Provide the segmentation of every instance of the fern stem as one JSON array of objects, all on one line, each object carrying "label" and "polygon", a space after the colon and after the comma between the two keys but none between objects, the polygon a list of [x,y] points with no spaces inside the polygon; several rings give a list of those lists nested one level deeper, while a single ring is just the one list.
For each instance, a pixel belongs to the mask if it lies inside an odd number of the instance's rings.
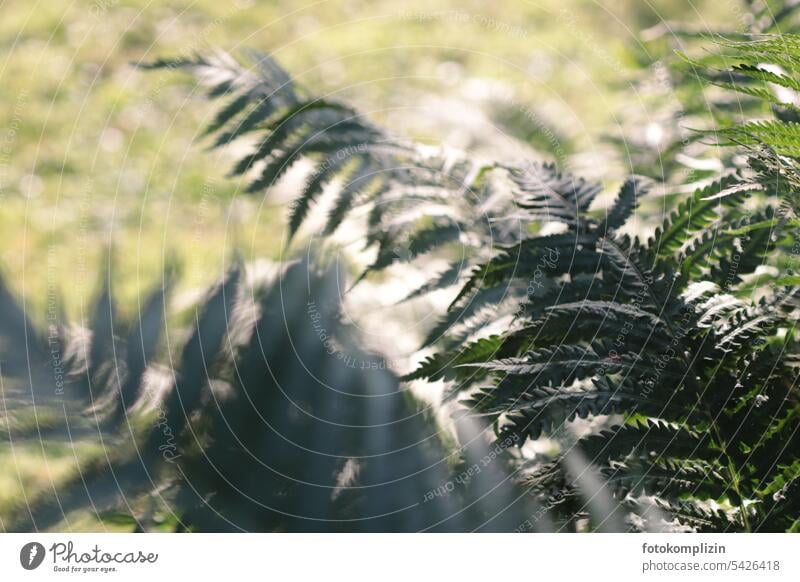
[{"label": "fern stem", "polygon": [[746,508],[744,504],[745,498],[740,488],[740,476],[733,461],[728,452],[728,444],[722,436],[717,427],[715,418],[708,409],[706,412],[709,418],[710,424],[716,440],[717,440],[725,457],[729,473],[731,477],[732,487],[739,498],[740,503],[739,507],[745,532],[749,533],[752,531],[747,514]]}]

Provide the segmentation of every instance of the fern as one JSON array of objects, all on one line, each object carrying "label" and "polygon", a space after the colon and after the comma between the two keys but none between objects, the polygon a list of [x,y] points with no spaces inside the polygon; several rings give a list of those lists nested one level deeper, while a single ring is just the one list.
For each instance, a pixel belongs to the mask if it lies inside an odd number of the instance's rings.
[{"label": "fern", "polygon": [[[535,529],[653,530],[668,524],[700,531],[800,531],[800,397],[797,386],[799,297],[795,272],[800,182],[799,36],[765,34],[790,26],[800,3],[790,2],[772,12],[768,3],[750,3],[748,31],[715,34],[720,50],[679,63],[669,71],[682,106],[661,120],[667,129],[689,120],[702,122],[688,138],[675,131],[662,145],[632,148],[633,169],[606,213],[595,207],[602,185],[567,173],[554,164],[478,160],[465,153],[433,150],[401,139],[366,119],[346,103],[312,94],[266,55],[247,51],[239,58],[223,52],[154,61],[143,68],[186,71],[208,88],[207,96],[220,107],[202,134],[212,147],[245,146],[249,152],[233,163],[230,174],[249,195],[270,195],[289,171],[307,174],[288,211],[287,246],[299,237],[320,205],[330,207],[319,233],[332,237],[354,221],[373,257],[361,276],[435,255],[450,265],[405,299],[456,286],[451,303],[423,338],[423,347],[433,352],[402,380],[366,365],[381,357],[362,349],[354,332],[340,322],[335,273],[314,263],[292,261],[250,289],[244,264],[232,269],[191,313],[178,342],[166,338],[172,275],[142,302],[135,317],[122,317],[106,280],[87,329],[65,323],[44,331],[33,325],[1,281],[0,298],[3,380],[10,379],[2,435],[16,443],[74,440],[104,447],[104,456],[81,460],[76,473],[2,518],[3,526],[23,531],[54,528],[77,511],[130,518],[138,529],[153,529],[151,502],[181,531],[507,531],[519,528],[522,515],[542,516]],[[636,212],[661,186],[671,193],[678,165],[701,166],[711,146],[725,146],[718,165],[693,172],[667,219],[643,239],[629,235]],[[447,396],[460,399],[453,421],[459,447],[398,381],[444,381]],[[696,28],[665,25],[644,33],[653,41],[669,32],[687,41],[701,37]],[[611,499],[603,510],[591,505],[598,492],[587,490],[586,474],[595,476]],[[64,383],[55,387],[52,357],[52,349],[64,354]],[[26,343],[26,362],[6,347]],[[550,447],[525,447],[527,441],[550,438]]]},{"label": "fern", "polygon": [[[330,236],[359,208],[367,208],[368,220],[364,226],[368,246],[376,247],[378,255],[362,276],[405,260],[456,247],[468,258],[463,271],[468,272],[472,260],[486,255],[478,237],[467,240],[455,235],[459,232],[474,232],[476,215],[487,217],[482,231],[502,244],[515,241],[514,229],[492,225],[493,218],[513,207],[513,198],[505,193],[498,207],[492,175],[497,168],[472,161],[468,157],[450,153],[435,153],[395,137],[364,119],[353,108],[334,100],[317,98],[294,82],[269,56],[250,51],[244,65],[229,54],[218,52],[210,57],[200,56],[175,60],[161,59],[143,66],[148,69],[182,70],[193,74],[200,82],[210,86],[209,99],[228,100],[204,133],[215,137],[213,147],[224,146],[248,135],[257,141],[251,152],[234,164],[231,176],[254,176],[244,188],[249,193],[269,192],[296,163],[304,159],[311,167],[303,189],[290,205],[287,243],[292,241],[323,197],[332,198],[332,205],[322,232]],[[439,215],[441,220],[427,221],[424,216]]]},{"label": "fern", "polygon": [[[106,453],[94,458],[82,458],[75,475],[53,483],[53,490],[39,496],[30,490],[27,504],[2,517],[4,526],[12,531],[62,529],[77,512],[124,516],[138,530],[156,529],[155,516],[168,516],[178,531],[510,531],[522,516],[535,511],[533,503],[509,478],[507,445],[493,448],[477,437],[454,452],[438,423],[412,397],[400,390],[391,373],[368,366],[381,356],[361,350],[338,318],[334,271],[295,261],[277,270],[271,281],[245,289],[244,265],[237,266],[209,291],[203,304],[191,310],[191,324],[173,369],[157,374],[164,365],[154,357],[167,306],[163,286],[153,293],[138,318],[121,328],[131,328],[129,339],[107,350],[109,312],[114,302],[108,285],[98,297],[93,329],[85,345],[75,326],[65,326],[58,333],[63,346],[75,346],[61,402],[46,398],[53,382],[37,382],[34,396],[40,415],[55,406],[63,420],[52,426],[3,418],[8,438],[20,447],[30,440],[44,447],[69,437],[78,450],[90,443],[101,443]],[[6,396],[12,402],[25,399],[25,390],[16,390]],[[457,423],[459,430],[476,432],[467,417]],[[169,381],[166,390],[155,390],[156,376]],[[491,467],[470,465],[490,456],[495,459]],[[19,320],[36,337],[42,337],[31,323]],[[17,305],[8,293],[4,312]],[[5,376],[9,384],[17,385],[17,378]],[[12,418],[24,410],[11,408]]]},{"label": "fern", "polygon": [[[794,412],[799,396],[784,358],[775,346],[792,353],[797,350],[795,327],[797,307],[794,290],[761,286],[757,302],[744,283],[760,265],[775,265],[783,251],[775,236],[774,210],[767,206],[751,215],[741,209],[745,193],[756,189],[753,185],[719,197],[739,180],[734,175],[688,196],[645,244],[616,233],[633,211],[633,181],[626,182],[616,205],[603,223],[592,218],[578,194],[586,191],[581,180],[554,179],[545,173],[546,188],[517,180],[533,194],[530,204],[531,219],[562,222],[568,230],[564,234],[527,238],[479,266],[451,307],[451,313],[483,289],[523,287],[536,270],[544,248],[563,249],[565,256],[553,261],[550,270],[538,269],[552,282],[554,291],[526,297],[514,325],[506,333],[460,348],[439,339],[440,351],[409,377],[454,380],[453,390],[469,395],[461,403],[475,416],[493,421],[497,433],[524,439],[563,438],[565,427],[579,419],[607,419],[611,426],[579,438],[573,445],[585,453],[613,491],[623,511],[641,510],[646,498],[655,498],[660,510],[686,526],[706,531],[737,529],[789,529],[798,517],[795,512],[776,519],[768,492],[777,490],[797,475],[794,469],[765,490],[766,474],[797,463],[796,452],[783,451],[770,468],[754,461],[764,433],[789,440],[800,427]],[[525,483],[541,501],[555,494],[568,501],[559,505],[565,523],[574,523],[582,517],[577,485],[566,466],[568,455],[532,467]],[[699,283],[726,289],[728,298],[694,290]],[[718,512],[708,507],[709,500],[724,508]],[[794,232],[792,223],[781,226]]]}]

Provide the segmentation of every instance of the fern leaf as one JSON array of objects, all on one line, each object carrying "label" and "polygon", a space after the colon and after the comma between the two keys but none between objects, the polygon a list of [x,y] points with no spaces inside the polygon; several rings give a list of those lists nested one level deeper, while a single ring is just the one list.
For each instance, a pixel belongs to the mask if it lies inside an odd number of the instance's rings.
[{"label": "fern leaf", "polygon": [[633,215],[639,203],[640,197],[645,196],[652,186],[651,181],[647,178],[639,176],[634,176],[627,179],[619,190],[616,201],[609,211],[602,228],[601,232],[618,229]]},{"label": "fern leaf", "polygon": [[578,224],[601,189],[599,184],[590,183],[583,179],[559,172],[555,165],[549,164],[540,165],[532,164],[524,169],[516,168],[511,170],[510,177],[524,196],[517,204],[527,211],[529,218],[547,221],[557,221],[569,224]]}]

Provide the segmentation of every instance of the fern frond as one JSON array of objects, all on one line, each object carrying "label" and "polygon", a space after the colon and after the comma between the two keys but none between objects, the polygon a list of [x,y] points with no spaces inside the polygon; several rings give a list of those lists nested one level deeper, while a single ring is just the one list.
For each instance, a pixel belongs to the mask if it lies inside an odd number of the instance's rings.
[{"label": "fern frond", "polygon": [[716,202],[713,197],[738,182],[735,177],[729,176],[704,188],[696,190],[689,198],[679,204],[648,241],[647,248],[654,261],[661,260],[674,261],[674,256],[690,239],[710,226],[718,216],[718,211],[723,203],[727,206],[733,206],[742,200],[743,192],[732,192],[731,195]]},{"label": "fern frond", "polygon": [[768,144],[777,154],[793,157],[800,157],[800,123],[781,121],[753,121],[723,129],[715,130],[715,135],[727,140],[730,144],[753,145]]},{"label": "fern frond", "polygon": [[635,212],[640,200],[640,197],[645,196],[652,186],[650,179],[640,176],[634,176],[627,179],[623,184],[618,193],[616,201],[610,210],[609,210],[603,225],[600,230],[603,232],[620,228]]},{"label": "fern frond", "polygon": [[524,168],[512,168],[509,175],[523,196],[516,203],[526,211],[528,217],[537,220],[563,222],[567,224],[576,225],[581,221],[595,197],[601,190],[601,186],[567,174],[563,174],[552,164],[532,164]]}]

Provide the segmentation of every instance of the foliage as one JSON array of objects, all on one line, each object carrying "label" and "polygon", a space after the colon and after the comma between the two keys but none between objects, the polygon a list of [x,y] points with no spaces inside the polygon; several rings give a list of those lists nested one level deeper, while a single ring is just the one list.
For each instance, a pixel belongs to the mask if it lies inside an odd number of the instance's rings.
[{"label": "foliage", "polygon": [[[760,116],[774,99],[760,87],[758,78],[740,71],[723,72],[717,69],[727,61],[727,51],[708,50],[714,42],[728,43],[770,33],[791,33],[800,31],[800,15],[797,2],[743,1],[729,6],[735,16],[726,26],[703,23],[664,21],[640,33],[641,45],[633,52],[639,66],[630,82],[631,88],[644,100],[644,110],[628,107],[618,112],[621,130],[606,137],[631,170],[668,185],[667,192],[691,192],[739,165],[734,149],[717,147],[718,141],[705,139],[717,128],[739,118],[751,119]],[[707,77],[725,90],[707,91],[703,77]],[[675,51],[685,57],[676,59]],[[739,91],[738,95],[728,89]]]},{"label": "foliage", "polygon": [[[61,402],[39,377],[18,395],[5,429],[11,442],[87,435],[103,445],[106,454],[54,489],[55,495],[32,500],[2,522],[22,530],[52,527],[79,508],[152,529],[156,520],[142,499],[156,500],[158,518],[180,531],[444,531],[529,529],[788,531],[800,530],[797,363],[798,280],[794,273],[800,132],[796,130],[797,39],[784,35],[721,43],[727,53],[685,62],[718,88],[743,94],[748,102],[716,132],[697,132],[694,145],[710,135],[747,153],[748,165],[690,193],[646,240],[630,236],[630,220],[654,186],[650,179],[634,174],[623,183],[610,210],[596,210],[601,185],[569,175],[553,164],[474,161],[469,155],[432,150],[392,136],[340,101],[313,96],[266,56],[251,52],[247,66],[225,53],[155,61],[144,68],[190,71],[224,104],[206,131],[215,148],[252,140],[252,150],[234,165],[231,176],[249,178],[248,193],[268,192],[300,160],[308,167],[305,184],[289,210],[287,244],[291,242],[323,199],[330,201],[322,236],[334,236],[347,219],[363,218],[364,238],[376,257],[364,274],[434,253],[459,260],[408,298],[455,285],[458,293],[423,343],[435,352],[404,380],[444,380],[461,407],[455,422],[461,449],[452,451],[442,430],[338,320],[337,275],[300,261],[287,264],[271,283],[248,289],[239,265],[209,295],[173,365],[157,360],[173,279],[167,277],[121,334],[109,284],[100,296],[91,330],[52,326],[45,335],[1,288],[5,342],[30,341],[37,369],[66,366],[66,398]],[[37,410],[44,404],[65,410],[49,427],[12,418],[24,408]],[[779,25],[792,11],[753,24],[763,31]],[[552,439],[548,453],[533,452],[529,440]],[[491,426],[497,440],[486,449],[479,427]],[[751,119],[767,102],[776,119]],[[14,361],[7,370],[25,371],[24,363]]]},{"label": "foliage", "polygon": [[[459,300],[466,304],[485,288],[520,285],[538,278],[526,303],[505,333],[442,349],[410,377],[451,378],[456,390],[470,394],[464,402],[474,414],[491,419],[500,438],[510,434],[532,439],[560,433],[572,420],[611,416],[614,425],[582,436],[572,446],[590,458],[626,508],[646,498],[655,499],[659,509],[681,523],[701,530],[795,531],[800,523],[797,508],[799,406],[794,359],[797,349],[798,289],[790,268],[796,261],[797,172],[791,106],[776,98],[775,86],[794,90],[795,37],[786,35],[725,44],[739,63],[731,70],[749,81],[743,86],[717,80],[716,84],[773,102],[777,120],[764,122],[746,121],[714,132],[724,140],[749,147],[748,172],[734,174],[692,194],[645,243],[616,232],[630,213],[627,198],[621,195],[603,223],[584,215],[553,212],[547,218],[565,224],[566,234],[530,238],[508,247],[478,268],[462,289]],[[534,470],[529,481],[543,494],[556,489],[568,500],[576,485],[565,477],[564,454]],[[549,205],[559,208],[562,198],[578,199],[573,189],[562,187],[549,196]],[[560,505],[567,516],[580,516],[583,501]],[[763,66],[764,62],[780,63],[789,70],[778,74]],[[543,179],[534,172],[522,184],[533,184]]]},{"label": "foliage", "polygon": [[[694,193],[646,243],[619,234],[611,225],[584,216],[566,222],[566,234],[530,238],[503,250],[480,267],[461,291],[464,305],[487,287],[525,285],[539,277],[507,331],[459,344],[443,341],[446,347],[427,360],[411,377],[452,378],[455,391],[470,394],[463,402],[475,414],[492,421],[499,439],[515,434],[520,440],[559,436],[576,419],[612,417],[612,426],[582,437],[571,445],[592,460],[622,503],[640,502],[643,496],[656,498],[662,511],[683,523],[711,530],[792,528],[797,517],[772,498],[779,485],[797,477],[798,394],[787,354],[796,353],[797,287],[751,287],[759,266],[775,263],[778,248],[796,234],[762,227],[775,213],[771,206],[754,213],[740,209],[744,191],[717,199],[731,179]],[[531,472],[531,484],[544,493],[557,486],[565,499],[575,494],[575,486],[549,463]],[[702,525],[683,514],[687,511],[707,511],[710,501],[731,510],[705,515]],[[560,509],[573,519],[582,512],[582,501],[578,498],[562,505]],[[623,215],[624,198],[620,198],[608,217]],[[564,460],[560,455],[553,462],[558,467]],[[732,222],[747,232],[730,229]]]},{"label": "foliage", "polygon": [[[309,166],[304,187],[289,207],[287,242],[291,241],[324,195],[330,198],[328,214],[322,229],[323,236],[333,235],[347,218],[362,209],[366,246],[376,248],[376,257],[365,273],[383,269],[396,262],[410,260],[444,249],[455,249],[469,261],[485,254],[485,239],[509,242],[518,238],[513,221],[494,222],[497,216],[507,216],[514,203],[503,189],[499,188],[492,176],[495,167],[454,152],[437,151],[398,138],[369,122],[348,105],[332,99],[317,97],[295,83],[268,55],[249,52],[249,66],[242,65],[229,54],[220,52],[210,56],[160,60],[143,65],[144,69],[186,70],[209,87],[208,98],[226,101],[204,132],[213,136],[212,147],[221,147],[241,138],[252,137],[256,142],[251,152],[240,159],[231,170],[231,177],[254,175],[244,189],[250,193],[269,192],[289,169],[304,160]],[[463,265],[453,264],[433,287],[452,285]]]},{"label": "foliage", "polygon": [[[667,524],[711,531],[796,529],[800,516],[796,511],[798,396],[793,377],[798,299],[791,271],[784,271],[797,225],[781,209],[796,206],[794,181],[782,181],[782,164],[794,154],[791,121],[778,115],[778,122],[737,125],[719,132],[724,139],[759,148],[748,157],[753,176],[741,171],[692,192],[645,242],[624,234],[626,224],[653,184],[648,179],[633,175],[624,183],[613,206],[602,216],[591,208],[602,187],[544,164],[478,166],[465,161],[455,189],[421,168],[428,168],[420,149],[407,143],[376,163],[370,144],[358,167],[376,164],[387,177],[368,200],[371,220],[377,213],[391,221],[396,209],[383,205],[383,194],[421,184],[438,192],[424,202],[459,206],[478,180],[491,176],[494,186],[514,201],[494,212],[491,222],[518,222],[517,236],[497,237],[466,220],[457,228],[477,241],[463,277],[451,271],[420,289],[419,293],[458,282],[460,290],[442,319],[424,341],[437,351],[404,379],[447,380],[451,395],[466,394],[462,402],[473,416],[493,425],[499,442],[535,440],[547,435],[563,444],[553,458],[519,461],[520,482],[564,528],[586,521],[599,530],[624,513],[628,528],[654,529]],[[317,157],[317,142],[351,152],[367,132],[395,144],[343,106],[300,96],[295,105],[281,105],[286,78],[278,85],[263,76],[260,82],[272,87],[268,97],[241,99],[257,85],[248,85],[232,102],[256,103],[234,123],[224,107],[216,144],[226,144],[242,127],[264,131],[260,144],[235,170],[249,169],[257,158],[266,161],[256,191],[272,183],[274,171],[299,155]],[[736,45],[747,94],[765,101],[772,82],[791,89],[793,76],[768,73],[754,62],[774,55],[782,65],[793,65],[792,56],[776,57],[793,42],[789,36]],[[617,508],[600,514],[590,512],[576,466],[595,472],[615,496]],[[373,268],[383,268],[393,261],[383,259],[413,227],[371,229],[383,222],[368,221],[368,242],[383,236]],[[435,223],[431,231],[416,231],[415,248],[430,249],[427,240],[445,241],[445,223]],[[330,119],[301,119],[286,133],[282,125],[306,110],[332,110]],[[199,57],[186,62],[155,62],[154,67],[179,66],[200,74],[208,62]],[[320,188],[318,169],[299,199],[302,209]],[[587,419],[589,431],[572,442],[569,429]],[[333,232],[350,205],[331,215],[326,232]],[[229,89],[218,82],[210,92],[214,96]],[[548,225],[548,234],[531,234]]]},{"label": "foliage", "polygon": [[[172,368],[157,360],[169,287],[163,284],[145,303],[138,318],[127,327],[117,320],[109,286],[99,295],[91,329],[83,332],[72,326],[61,326],[57,341],[70,356],[64,363],[66,380],[60,399],[46,393],[51,384],[37,378],[35,401],[41,414],[50,407],[64,408],[64,418],[46,427],[38,422],[9,424],[7,437],[17,447],[29,440],[45,443],[60,439],[96,439],[103,445],[105,455],[80,465],[79,472],[2,519],[11,531],[51,529],[82,510],[147,531],[166,523],[178,531],[509,531],[530,503],[507,478],[505,447],[489,450],[483,440],[474,438],[456,457],[437,423],[409,393],[401,390],[380,356],[358,349],[349,330],[338,322],[336,273],[295,261],[280,269],[273,281],[251,287],[244,283],[245,266],[234,267],[194,312],[194,322]],[[466,472],[456,459],[473,466],[490,455],[493,463]],[[43,346],[40,333],[27,323],[33,345]],[[126,327],[130,330],[125,341],[116,336]],[[20,402],[12,417],[31,404]],[[472,430],[466,418],[458,430]]]}]

